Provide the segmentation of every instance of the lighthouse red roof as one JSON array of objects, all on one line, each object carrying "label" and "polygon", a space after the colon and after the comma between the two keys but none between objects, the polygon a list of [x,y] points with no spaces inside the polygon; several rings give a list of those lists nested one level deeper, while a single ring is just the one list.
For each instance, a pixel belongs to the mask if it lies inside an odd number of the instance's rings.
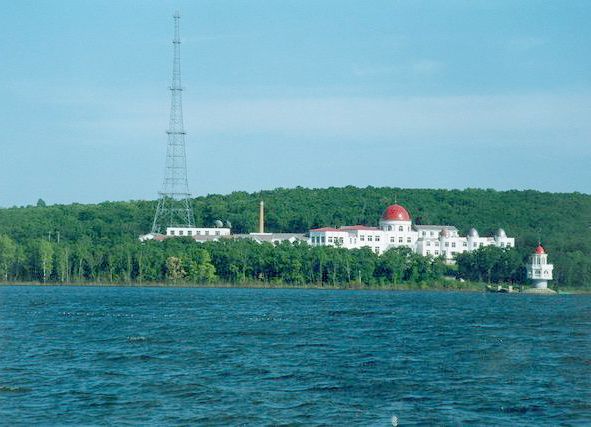
[{"label": "lighthouse red roof", "polygon": [[382,216],[382,219],[386,220],[397,221],[410,221],[411,218],[407,210],[403,206],[396,204],[387,207]]},{"label": "lighthouse red roof", "polygon": [[545,251],[542,245],[540,243],[535,250],[535,253],[538,254],[545,254]]}]

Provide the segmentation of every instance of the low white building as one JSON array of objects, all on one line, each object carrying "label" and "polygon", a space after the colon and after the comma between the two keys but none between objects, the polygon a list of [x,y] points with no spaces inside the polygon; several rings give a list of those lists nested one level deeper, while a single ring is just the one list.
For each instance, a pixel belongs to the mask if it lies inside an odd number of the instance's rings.
[{"label": "low white building", "polygon": [[230,236],[231,232],[231,228],[213,227],[208,228],[190,227],[166,227],[166,234],[162,235],[162,234],[149,233],[140,237],[139,240],[143,242],[149,240],[163,240],[172,237],[190,237],[197,241],[217,240],[221,237]]},{"label": "low white building", "polygon": [[207,228],[185,227],[167,227],[166,232],[166,236],[184,237],[189,236],[189,237],[200,236],[229,236],[231,232],[230,228]]},{"label": "low white building", "polygon": [[369,227],[361,225],[332,228],[328,227],[309,230],[308,244],[315,246],[336,246],[349,249],[367,247],[376,253],[381,254],[393,247],[407,247],[413,251],[424,256],[443,257],[448,262],[452,262],[455,255],[462,252],[474,250],[480,247],[492,245],[499,247],[512,247],[516,244],[514,238],[507,236],[503,229],[499,229],[495,235],[490,237],[480,237],[477,231],[472,227],[467,237],[460,236],[456,227],[444,225],[413,225],[410,215],[404,207],[397,204],[387,207],[379,221],[379,227]]}]

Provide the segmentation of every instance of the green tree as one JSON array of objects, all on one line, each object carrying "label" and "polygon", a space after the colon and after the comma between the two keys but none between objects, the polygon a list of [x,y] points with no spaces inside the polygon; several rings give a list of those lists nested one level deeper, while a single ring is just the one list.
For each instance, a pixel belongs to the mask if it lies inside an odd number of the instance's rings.
[{"label": "green tree", "polygon": [[187,271],[187,275],[192,282],[199,283],[211,283],[216,280],[215,267],[211,262],[211,258],[209,254],[206,250],[200,249],[193,255],[193,257],[186,262],[184,270]]},{"label": "green tree", "polygon": [[45,240],[39,240],[38,245],[38,254],[39,265],[41,273],[41,278],[43,282],[47,282],[50,277],[53,263],[52,264],[54,251],[51,243]]},{"label": "green tree", "polygon": [[186,273],[183,267],[182,261],[179,257],[173,256],[169,256],[166,260],[166,272],[167,278],[175,283],[179,280],[186,277]]},{"label": "green tree", "polygon": [[8,236],[4,235],[0,235],[0,274],[4,281],[8,281],[10,272],[16,259],[17,251],[17,246],[15,242]]}]

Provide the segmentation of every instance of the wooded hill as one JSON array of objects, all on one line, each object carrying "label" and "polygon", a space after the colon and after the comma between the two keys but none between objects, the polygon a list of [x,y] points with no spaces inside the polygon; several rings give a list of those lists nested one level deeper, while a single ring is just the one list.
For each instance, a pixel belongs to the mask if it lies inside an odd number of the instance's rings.
[{"label": "wooded hill", "polygon": [[[231,221],[234,233],[255,232],[258,222],[258,202],[265,200],[267,232],[305,232],[314,227],[358,224],[377,225],[384,207],[396,201],[407,208],[416,224],[455,225],[463,235],[474,226],[482,236],[493,235],[498,228],[504,228],[508,236],[515,236],[519,259],[525,259],[540,239],[549,253],[550,261],[555,264],[556,284],[574,287],[591,287],[591,195],[576,193],[547,193],[534,191],[456,190],[410,189],[369,187],[358,188],[350,186],[342,188],[312,189],[300,188],[265,191],[255,193],[235,192],[228,195],[210,195],[194,199],[195,222],[201,226],[210,226],[218,219]],[[40,201],[37,206],[0,209],[0,269],[4,280],[106,280],[134,280],[141,269],[137,261],[139,247],[138,236],[149,231],[156,206],[156,201],[106,202],[94,205],[75,204],[46,206]],[[118,255],[126,266],[113,267],[109,258]],[[164,257],[164,265],[154,267],[162,270],[160,279],[165,278],[168,268]],[[211,259],[214,269],[220,273],[226,266],[216,265],[216,259]],[[268,277],[261,273],[252,278]],[[214,250],[208,247],[210,259]],[[159,280],[157,273],[153,280]]]}]

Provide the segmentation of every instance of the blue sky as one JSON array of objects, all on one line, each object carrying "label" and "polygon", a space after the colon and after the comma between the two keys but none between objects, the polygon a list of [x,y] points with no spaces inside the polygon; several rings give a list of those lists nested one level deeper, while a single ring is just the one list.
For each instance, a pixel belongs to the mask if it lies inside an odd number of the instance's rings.
[{"label": "blue sky", "polygon": [[190,190],[196,195],[298,186],[315,187],[358,185],[439,188],[485,188],[591,192],[591,2],[522,0],[498,1],[378,1],[256,1],[90,1],[4,2],[0,19],[0,156],[0,207],[33,203],[40,197],[50,203],[88,202],[155,198],[162,180],[168,120],[171,62],[172,14],[176,8],[181,12],[182,63]]}]

